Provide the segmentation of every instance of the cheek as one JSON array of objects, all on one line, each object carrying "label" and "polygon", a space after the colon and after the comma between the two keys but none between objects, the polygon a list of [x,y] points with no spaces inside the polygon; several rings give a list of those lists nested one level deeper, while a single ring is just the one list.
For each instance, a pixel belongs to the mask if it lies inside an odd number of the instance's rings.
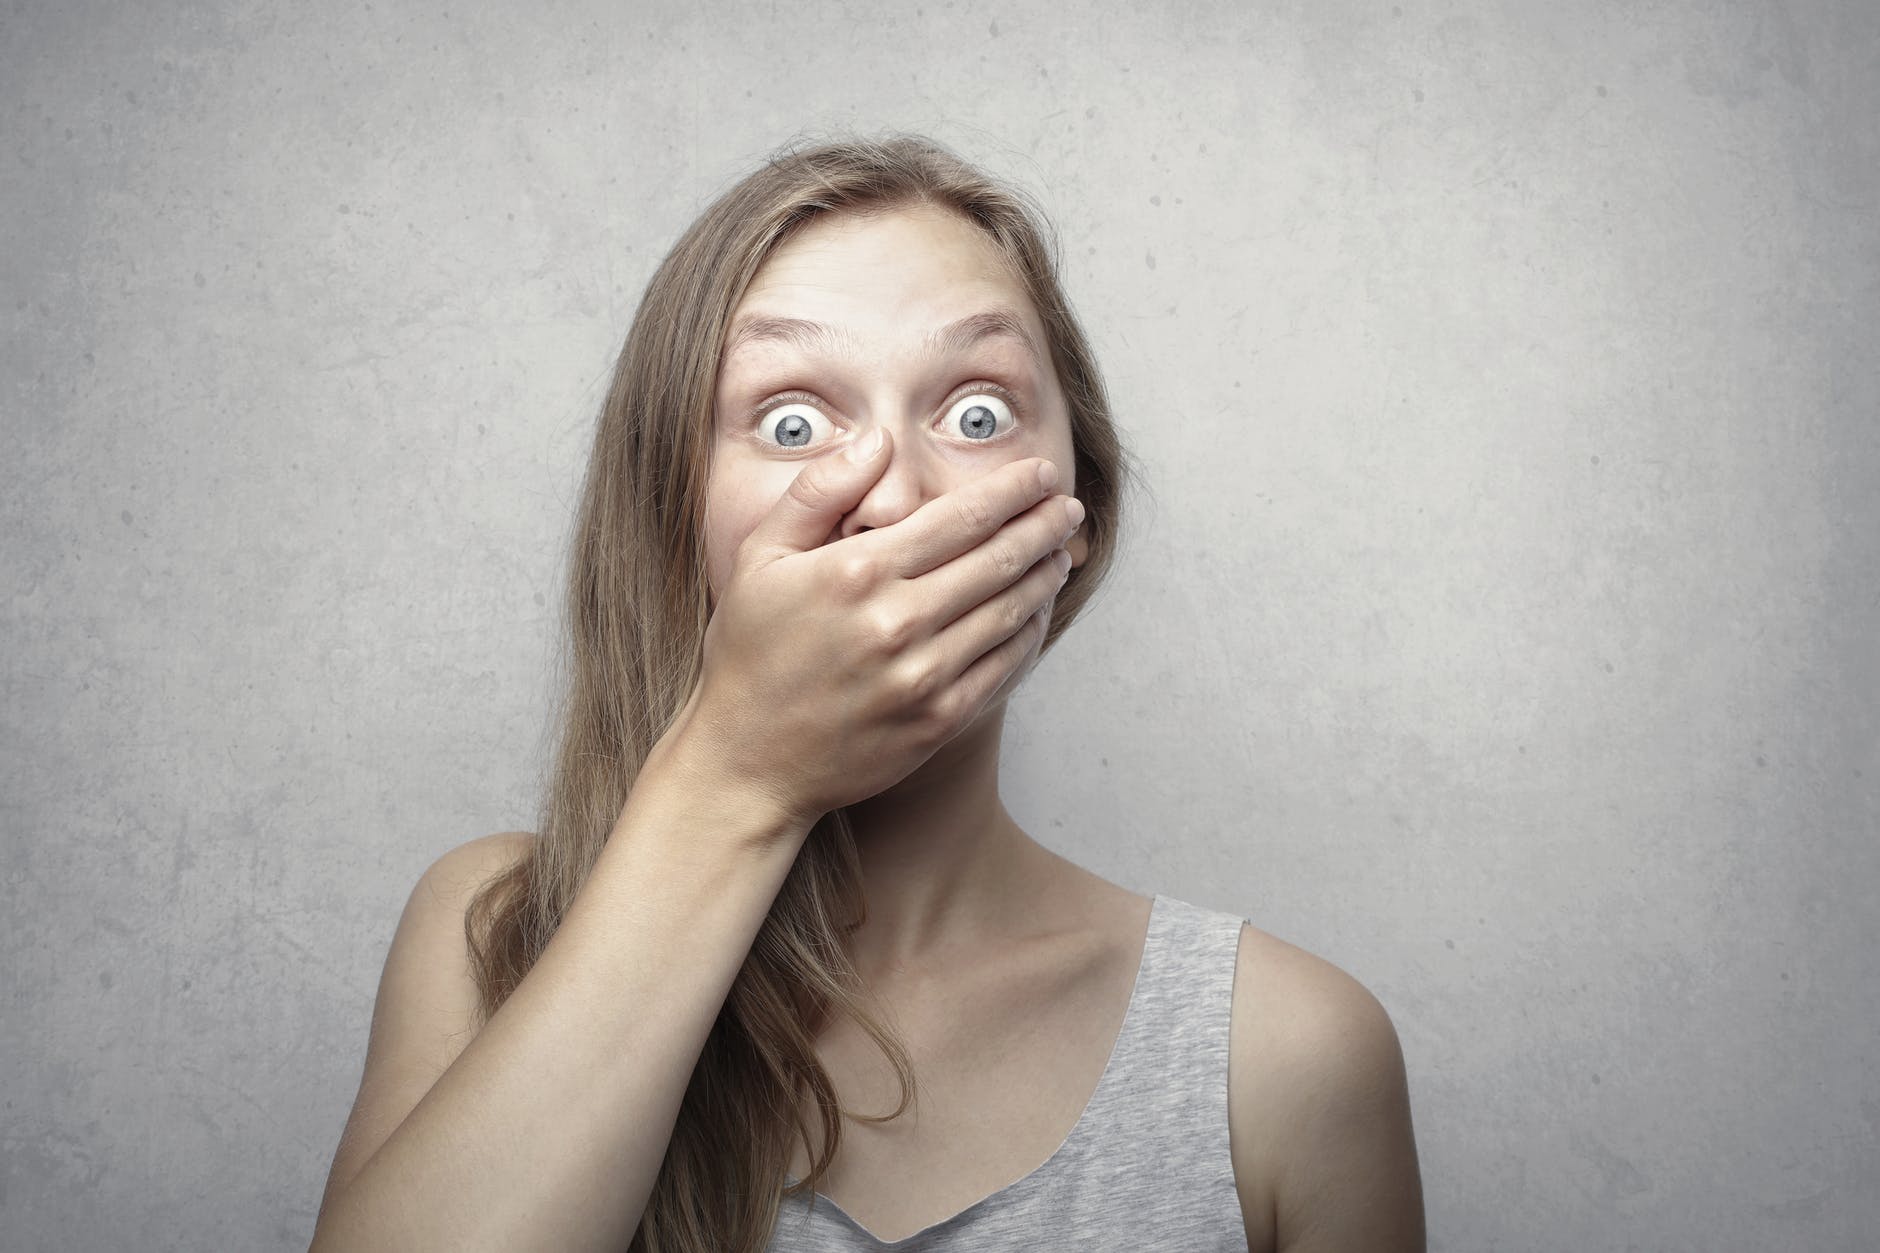
[{"label": "cheek", "polygon": [[714,603],[729,577],[739,548],[761,521],[776,500],[753,499],[748,491],[714,493],[708,500],[705,522],[705,550],[708,579]]},{"label": "cheek", "polygon": [[1042,456],[1054,463],[1058,471],[1058,482],[1052,490],[1056,493],[1075,496],[1077,492],[1077,468],[1075,452],[1069,439],[1057,438],[1046,442],[1028,455]]}]

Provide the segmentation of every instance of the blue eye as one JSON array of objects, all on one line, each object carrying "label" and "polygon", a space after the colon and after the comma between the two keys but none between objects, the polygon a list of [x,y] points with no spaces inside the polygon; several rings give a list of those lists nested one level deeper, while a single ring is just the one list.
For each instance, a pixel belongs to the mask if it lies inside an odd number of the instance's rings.
[{"label": "blue eye", "polygon": [[[999,395],[981,391],[965,396],[948,417],[949,429],[975,441],[992,439],[1010,430],[1016,422],[1009,404]],[[1000,421],[1001,412],[1006,420],[1002,428]]]},{"label": "blue eye", "polygon": [[[820,413],[805,402],[792,400],[767,411],[760,420],[760,437],[781,447],[801,447],[809,443],[812,423],[802,411],[821,417]],[[768,434],[764,433],[767,420],[773,417],[778,419]]]},{"label": "blue eye", "polygon": [[[974,442],[986,442],[1007,435],[1017,423],[1016,401],[996,385],[980,383],[962,392],[952,405],[944,424],[949,434]],[[756,416],[758,438],[770,446],[780,448],[803,448],[813,443],[813,429],[819,422],[834,430],[834,425],[804,392],[778,397],[769,409],[760,408]]]}]

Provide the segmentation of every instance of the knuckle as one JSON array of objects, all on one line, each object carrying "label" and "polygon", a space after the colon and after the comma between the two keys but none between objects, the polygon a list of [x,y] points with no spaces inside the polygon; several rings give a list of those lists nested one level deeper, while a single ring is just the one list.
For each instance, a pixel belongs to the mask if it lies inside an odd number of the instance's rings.
[{"label": "knuckle", "polygon": [[975,533],[989,529],[999,520],[991,503],[977,492],[965,492],[960,495],[954,505],[956,516],[965,526]]},{"label": "knuckle", "polygon": [[943,675],[938,667],[929,663],[909,665],[903,676],[904,689],[910,698],[930,713],[943,694]]},{"label": "knuckle", "polygon": [[904,613],[885,607],[876,607],[869,611],[869,634],[877,647],[887,652],[898,652],[905,648],[914,635],[915,623]]},{"label": "knuckle", "polygon": [[1035,607],[1028,601],[1022,598],[1011,601],[1006,608],[1006,625],[1009,633],[1015,633],[1026,625],[1036,613]]},{"label": "knuckle", "polygon": [[924,751],[936,748],[948,738],[950,728],[948,719],[953,700],[951,693],[938,692],[925,699],[911,713],[907,726],[908,731]]},{"label": "knuckle", "polygon": [[815,467],[810,467],[795,476],[788,488],[791,495],[802,504],[813,507],[821,506],[828,499],[830,488],[823,481],[823,475],[817,471]]},{"label": "knuckle", "polygon": [[836,573],[838,588],[851,597],[860,595],[872,588],[879,578],[880,566],[878,558],[871,554],[855,553],[843,557],[837,566]]},{"label": "knuckle", "polygon": [[965,720],[965,693],[950,690],[929,703],[927,714],[923,722],[923,731],[935,745],[944,743]]},{"label": "knuckle", "polygon": [[991,556],[997,573],[1003,585],[1008,585],[1018,579],[1028,570],[1031,563],[1024,552],[1011,544],[1007,543],[993,546]]}]

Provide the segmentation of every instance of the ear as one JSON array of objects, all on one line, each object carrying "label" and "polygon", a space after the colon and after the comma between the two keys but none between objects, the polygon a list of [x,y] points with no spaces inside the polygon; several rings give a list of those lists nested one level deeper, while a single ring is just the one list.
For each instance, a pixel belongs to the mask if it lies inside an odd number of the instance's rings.
[{"label": "ear", "polygon": [[1080,524],[1077,529],[1065,543],[1064,546],[1072,557],[1072,569],[1080,568],[1088,559],[1088,544],[1085,524]]}]

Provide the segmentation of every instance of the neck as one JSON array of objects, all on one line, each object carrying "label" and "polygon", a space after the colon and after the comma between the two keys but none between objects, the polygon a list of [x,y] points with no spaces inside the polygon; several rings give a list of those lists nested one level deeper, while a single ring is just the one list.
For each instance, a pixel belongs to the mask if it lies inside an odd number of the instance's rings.
[{"label": "neck", "polygon": [[857,967],[870,980],[951,968],[964,951],[1002,944],[1037,902],[1049,853],[1023,832],[1006,811],[998,792],[999,754],[1004,710],[1002,701],[891,789],[847,808],[858,850],[867,905],[866,920],[850,940]]}]

